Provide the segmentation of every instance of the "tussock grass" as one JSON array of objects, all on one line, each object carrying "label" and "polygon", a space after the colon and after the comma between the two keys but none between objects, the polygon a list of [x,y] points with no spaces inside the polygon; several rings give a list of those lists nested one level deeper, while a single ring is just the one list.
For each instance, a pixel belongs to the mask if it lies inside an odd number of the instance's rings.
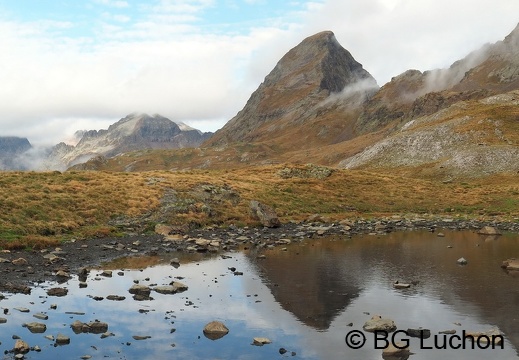
[{"label": "tussock grass", "polygon": [[[250,200],[257,200],[273,206],[284,221],[305,219],[309,215],[317,213],[336,219],[356,217],[377,217],[391,214],[424,213],[442,215],[446,214],[467,217],[497,217],[501,219],[512,219],[519,216],[517,175],[502,175],[445,184],[435,179],[416,179],[398,172],[371,172],[356,170],[334,170],[331,175],[323,179],[294,177],[285,179],[279,175],[284,165],[226,170],[202,170],[178,172],[164,171],[134,172],[136,173],[80,171],[64,172],[0,172],[0,248],[41,248],[73,238],[117,236],[121,230],[110,222],[121,217],[150,223],[144,229],[152,230],[155,222],[163,222],[184,228],[214,224],[224,226],[229,224],[252,225],[257,223],[250,217],[248,209]],[[172,191],[176,199],[174,211],[162,212],[165,204],[160,199]],[[305,165],[286,165],[304,170]]]}]

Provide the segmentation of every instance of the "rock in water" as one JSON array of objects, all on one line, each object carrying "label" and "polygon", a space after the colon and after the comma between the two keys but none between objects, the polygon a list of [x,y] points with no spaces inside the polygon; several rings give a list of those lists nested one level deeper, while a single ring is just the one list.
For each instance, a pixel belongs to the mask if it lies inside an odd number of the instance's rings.
[{"label": "rock in water", "polygon": [[501,266],[502,268],[511,271],[519,271],[519,260],[514,258],[509,259],[504,261],[503,262]]},{"label": "rock in water", "polygon": [[212,321],[205,326],[203,330],[204,335],[208,338],[212,340],[216,340],[221,338],[227,334],[228,334],[229,330],[222,322],[216,321]]},{"label": "rock in water", "polygon": [[383,318],[379,315],[374,315],[373,317],[364,324],[363,329],[368,332],[383,331],[392,332],[396,330],[396,326],[393,320],[385,318]]},{"label": "rock in water", "polygon": [[20,339],[18,339],[15,344],[13,351],[17,354],[25,354],[29,352],[30,350],[30,346],[24,341]]},{"label": "rock in water", "polygon": [[478,234],[483,235],[501,235],[501,233],[495,228],[490,226],[486,226],[484,227],[478,231]]},{"label": "rock in water", "polygon": [[457,262],[460,265],[465,265],[469,262],[464,258],[462,257],[458,259]]}]

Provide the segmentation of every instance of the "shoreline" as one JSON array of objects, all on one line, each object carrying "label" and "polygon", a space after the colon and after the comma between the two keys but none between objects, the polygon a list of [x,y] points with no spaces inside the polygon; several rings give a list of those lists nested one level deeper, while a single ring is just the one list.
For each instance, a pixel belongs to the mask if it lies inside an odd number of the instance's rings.
[{"label": "shoreline", "polygon": [[102,264],[119,258],[141,256],[164,256],[175,257],[175,253],[189,252],[194,253],[221,253],[238,250],[242,248],[270,248],[320,237],[333,236],[342,236],[351,237],[357,235],[366,234],[382,236],[388,233],[398,231],[424,231],[436,232],[440,229],[459,231],[477,231],[486,226],[493,227],[501,232],[519,233],[519,222],[455,219],[446,217],[431,219],[417,217],[413,218],[394,216],[389,218],[344,220],[338,223],[330,223],[315,214],[311,221],[286,223],[277,228],[257,227],[249,227],[239,228],[232,225],[226,228],[210,227],[188,231],[181,234],[171,234],[166,236],[158,234],[131,234],[116,238],[98,238],[65,242],[58,247],[35,251],[20,250],[0,252],[0,291],[11,293],[30,293],[31,287],[44,282],[64,282],[84,269],[96,268]]}]

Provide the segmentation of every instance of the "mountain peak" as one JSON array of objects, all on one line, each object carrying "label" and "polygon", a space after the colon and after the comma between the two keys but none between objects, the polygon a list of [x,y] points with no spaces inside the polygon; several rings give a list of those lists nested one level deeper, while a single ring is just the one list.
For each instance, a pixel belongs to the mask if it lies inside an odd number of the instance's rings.
[{"label": "mountain peak", "polygon": [[328,98],[332,93],[339,93],[348,86],[356,83],[368,81],[376,87],[376,82],[373,78],[353,57],[349,52],[340,45],[332,31],[323,31],[306,38],[282,57],[271,72],[266,76],[264,81],[251,96],[244,108],[209,140],[205,145],[211,145],[245,141],[262,138],[271,138],[274,131],[285,126],[280,123],[295,122],[304,123],[311,115],[318,105]]},{"label": "mountain peak", "polygon": [[156,114],[151,116],[145,113],[134,112],[126,116],[115,123],[109,126],[107,130],[93,130],[78,132],[82,139],[75,146],[63,147],[56,147],[49,161],[51,163],[62,164],[67,167],[86,161],[96,156],[112,157],[126,152],[145,149],[170,149],[199,146],[201,142],[209,137],[212,133],[203,133],[184,124],[180,125],[160,115]]}]

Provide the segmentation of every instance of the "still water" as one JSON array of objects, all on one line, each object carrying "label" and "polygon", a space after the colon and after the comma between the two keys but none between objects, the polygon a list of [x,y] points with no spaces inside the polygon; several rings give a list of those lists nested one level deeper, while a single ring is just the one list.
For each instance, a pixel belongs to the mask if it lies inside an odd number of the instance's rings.
[{"label": "still water", "polygon": [[[154,257],[118,262],[106,266],[114,269],[112,278],[100,277],[101,270],[93,270],[87,280],[88,288],[80,288],[77,278],[60,285],[69,288],[69,295],[60,298],[47,296],[46,289],[57,284],[44,284],[34,288],[31,295],[6,295],[6,299],[0,301],[0,308],[8,308],[7,323],[0,325],[0,350],[5,359],[14,357],[8,352],[14,345],[13,335],[18,335],[31,346],[39,345],[41,352],[30,351],[26,359],[78,359],[82,357],[130,359],[382,359],[382,350],[376,349],[374,335],[364,332],[368,342],[359,350],[350,349],[345,342],[346,333],[362,329],[363,324],[375,314],[391,318],[400,329],[424,327],[434,335],[443,330],[487,331],[495,327],[505,335],[504,349],[485,350],[421,349],[420,339],[410,339],[411,359],[519,359],[519,278],[502,270],[499,266],[504,259],[519,256],[519,235],[506,235],[496,238],[486,238],[470,232],[445,231],[445,238],[428,232],[400,232],[382,236],[357,236],[353,238],[322,238],[271,250],[253,250],[225,254],[231,257],[174,254],[183,262],[179,268],[172,267],[166,257],[162,266]],[[152,292],[152,301],[135,301],[127,291],[137,279],[143,285],[164,285],[178,279],[190,288],[186,292],[168,295]],[[87,323],[96,320],[108,323],[112,335],[103,339],[99,334],[75,334],[69,326],[76,320]],[[231,331],[220,340],[210,340],[203,335],[204,325],[213,320],[222,321]],[[35,321],[45,323],[48,329],[42,334],[32,334],[21,324]],[[70,345],[58,346],[43,336],[60,334],[70,336]],[[273,343],[259,347],[251,345],[254,337],[266,337]],[[415,284],[408,289],[396,290],[392,284],[396,281]],[[107,301],[107,295],[126,296],[124,301]],[[40,312],[48,314],[49,320],[36,320],[33,315]],[[468,260],[467,266],[460,266],[455,262],[460,256]],[[149,263],[156,264],[141,270],[130,270]],[[30,313],[18,312],[15,307],[27,307]],[[423,341],[426,346],[434,345],[432,337]],[[231,270],[232,266],[244,274],[236,276]],[[150,337],[144,340],[135,340],[133,336]],[[101,301],[94,300],[93,296],[104,297]],[[57,304],[56,310],[50,309],[51,304]],[[288,350],[282,356],[279,348]]]}]

